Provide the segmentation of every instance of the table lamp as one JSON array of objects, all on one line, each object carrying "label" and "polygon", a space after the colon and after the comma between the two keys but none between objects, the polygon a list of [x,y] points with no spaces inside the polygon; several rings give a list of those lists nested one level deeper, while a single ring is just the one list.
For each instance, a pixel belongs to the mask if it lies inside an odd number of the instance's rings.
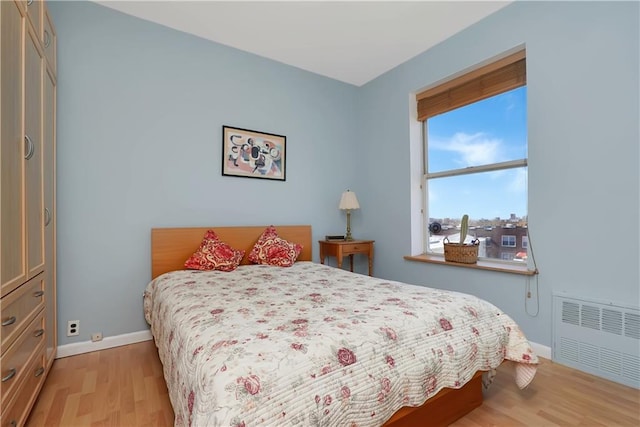
[{"label": "table lamp", "polygon": [[360,208],[357,198],[355,193],[348,190],[344,192],[343,191],[339,205],[339,210],[346,210],[347,219],[347,223],[346,236],[345,240],[349,241],[353,240],[351,233],[350,220],[351,210],[358,209]]}]

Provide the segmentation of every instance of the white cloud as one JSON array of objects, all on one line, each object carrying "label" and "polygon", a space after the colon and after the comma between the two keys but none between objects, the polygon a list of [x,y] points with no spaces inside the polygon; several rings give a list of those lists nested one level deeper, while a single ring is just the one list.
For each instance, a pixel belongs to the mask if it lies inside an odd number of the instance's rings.
[{"label": "white cloud", "polygon": [[438,150],[449,151],[457,153],[458,157],[455,161],[462,167],[475,166],[494,163],[502,161],[505,157],[502,153],[502,140],[489,138],[483,133],[468,134],[460,132],[455,134],[449,140],[441,140],[431,141],[430,147]]}]

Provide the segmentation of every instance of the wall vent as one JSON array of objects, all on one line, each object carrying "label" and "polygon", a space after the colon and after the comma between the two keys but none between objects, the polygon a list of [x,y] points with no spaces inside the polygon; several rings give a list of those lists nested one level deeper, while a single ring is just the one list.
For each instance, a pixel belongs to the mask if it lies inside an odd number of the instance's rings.
[{"label": "wall vent", "polygon": [[640,307],[574,297],[563,294],[553,294],[553,343],[552,356],[554,361],[623,384],[640,389]]}]

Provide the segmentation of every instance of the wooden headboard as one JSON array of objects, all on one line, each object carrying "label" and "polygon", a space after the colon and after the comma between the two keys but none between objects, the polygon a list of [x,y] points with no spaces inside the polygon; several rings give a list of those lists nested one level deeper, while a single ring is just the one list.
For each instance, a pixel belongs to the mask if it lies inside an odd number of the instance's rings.
[{"label": "wooden headboard", "polygon": [[[245,249],[245,256],[240,264],[249,264],[248,255],[260,236],[267,226],[241,226],[236,227],[204,227],[182,228],[152,228],[151,233],[151,259],[152,279],[167,272],[184,269],[184,263],[198,248],[207,230],[214,230],[220,239],[236,249]],[[279,237],[289,241],[301,244],[303,248],[297,261],[312,261],[312,234],[310,225],[289,225],[287,226],[275,226]]]}]

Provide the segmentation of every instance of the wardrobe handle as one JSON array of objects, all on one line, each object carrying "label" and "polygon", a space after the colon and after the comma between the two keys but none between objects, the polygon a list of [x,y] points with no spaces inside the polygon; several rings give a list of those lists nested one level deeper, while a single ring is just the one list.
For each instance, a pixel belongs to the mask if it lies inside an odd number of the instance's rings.
[{"label": "wardrobe handle", "polygon": [[46,30],[44,30],[44,47],[47,48],[50,46],[51,38],[48,31]]},{"label": "wardrobe handle", "polygon": [[35,336],[33,337],[39,337],[43,335],[45,331],[44,329],[39,329],[35,331],[33,335]]},{"label": "wardrobe handle", "polygon": [[5,382],[10,380],[11,379],[16,375],[17,371],[15,368],[12,368],[6,376],[2,377],[1,382]]},{"label": "wardrobe handle", "polygon": [[25,157],[26,160],[28,160],[33,156],[35,149],[35,147],[31,139],[28,135],[25,134],[25,142],[27,145]]},{"label": "wardrobe handle", "polygon": [[15,316],[13,316],[9,318],[3,321],[2,321],[1,325],[4,326],[8,326],[14,324],[16,321],[17,320]]},{"label": "wardrobe handle", "polygon": [[51,214],[48,208],[45,208],[45,226],[48,226],[51,220]]},{"label": "wardrobe handle", "polygon": [[27,0],[27,6],[31,6],[34,0]]},{"label": "wardrobe handle", "polygon": [[42,375],[45,371],[44,367],[42,367],[38,368],[35,372],[35,377],[38,377]]},{"label": "wardrobe handle", "polygon": [[37,298],[38,297],[40,297],[44,295],[45,291],[41,290],[34,292],[33,296]]}]

